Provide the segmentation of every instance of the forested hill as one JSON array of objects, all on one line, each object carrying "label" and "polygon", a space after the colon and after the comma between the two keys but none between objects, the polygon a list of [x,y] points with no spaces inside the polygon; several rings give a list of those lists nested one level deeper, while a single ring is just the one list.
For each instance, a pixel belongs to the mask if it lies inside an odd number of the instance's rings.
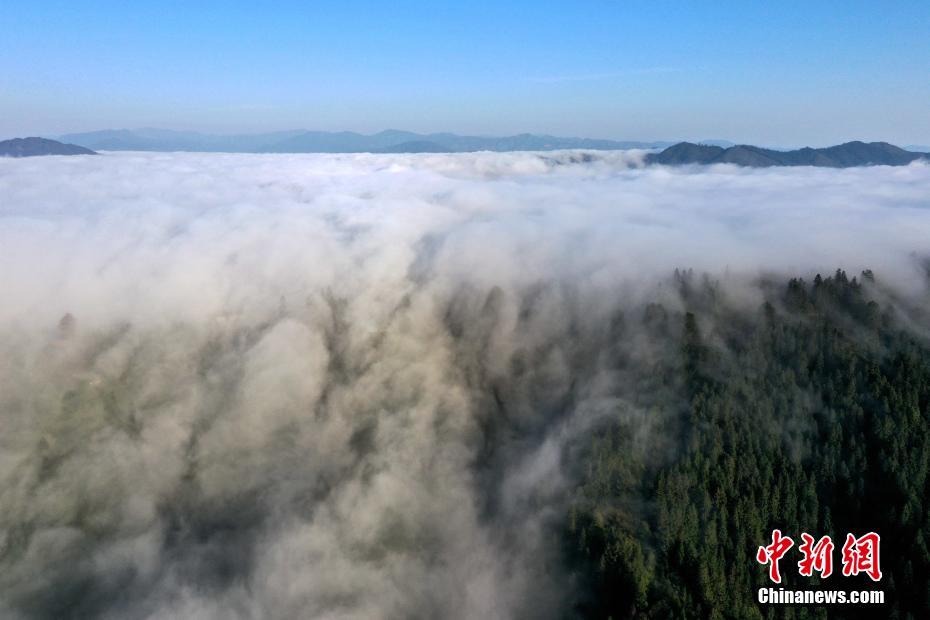
[{"label": "forested hill", "polygon": [[27,138],[17,138],[9,140],[0,141],[0,156],[15,157],[25,157],[49,155],[92,155],[97,153],[89,149],[80,146],[37,137],[29,137]]},{"label": "forested hill", "polygon": [[[640,317],[628,317],[626,333],[648,332],[654,364],[637,369],[621,356],[616,362],[618,372],[628,372],[637,398],[592,436],[579,469],[583,478],[565,526],[566,553],[571,565],[589,586],[574,606],[580,616],[598,618],[930,618],[930,514],[927,509],[930,446],[930,346],[908,326],[928,324],[926,315],[885,298],[869,272],[851,280],[841,271],[830,277],[766,284],[765,302],[749,314],[727,303],[719,286],[686,273],[676,276],[686,306],[682,312],[651,304]],[[884,606],[767,606],[756,603],[756,589],[773,585],[755,557],[757,547],[768,544],[775,527],[801,543],[800,534],[831,535],[836,543],[833,575],[825,580],[797,575],[797,546],[781,561],[785,589],[885,590]],[[840,575],[841,549],[847,531],[862,534],[872,531],[880,533],[882,581]],[[649,432],[634,411],[648,411]]]},{"label": "forested hill", "polygon": [[683,142],[673,145],[658,153],[647,155],[647,163],[671,165],[728,163],[752,167],[785,166],[809,166],[842,168],[869,165],[905,165],[918,159],[930,159],[930,154],[908,151],[884,142],[867,143],[856,141],[825,148],[814,148],[806,147],[798,150],[782,151],[746,145],[738,145],[727,148],[712,145]]}]

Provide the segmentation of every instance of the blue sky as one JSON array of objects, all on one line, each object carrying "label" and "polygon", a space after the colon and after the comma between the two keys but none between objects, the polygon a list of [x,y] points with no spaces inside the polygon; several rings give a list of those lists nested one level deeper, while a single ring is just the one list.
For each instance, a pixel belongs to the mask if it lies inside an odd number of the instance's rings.
[{"label": "blue sky", "polygon": [[344,0],[337,2],[6,2],[0,14],[3,52],[0,56],[0,137],[141,126],[228,132],[299,128],[372,132],[387,128],[486,134],[530,132],[624,139],[720,138],[771,145],[823,145],[851,139],[887,140],[903,144],[930,143],[930,2],[684,2],[580,0],[553,2],[367,2]]}]

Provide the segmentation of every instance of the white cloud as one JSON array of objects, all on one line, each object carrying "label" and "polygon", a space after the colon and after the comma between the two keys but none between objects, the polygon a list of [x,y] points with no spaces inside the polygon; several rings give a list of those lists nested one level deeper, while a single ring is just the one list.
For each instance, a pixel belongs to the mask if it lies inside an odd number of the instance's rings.
[{"label": "white cloud", "polygon": [[[487,454],[494,398],[507,403],[508,423],[529,427],[570,388],[588,347],[599,346],[615,305],[681,266],[752,277],[762,270],[794,273],[870,267],[908,291],[923,281],[913,259],[930,238],[930,167],[833,169],[640,168],[642,152],[597,153],[587,163],[576,153],[487,153],[452,155],[264,155],[130,154],[0,161],[0,555],[7,553],[0,588],[10,612],[52,617],[81,577],[95,589],[85,614],[115,617],[483,617],[556,614],[562,593],[556,562],[541,540],[569,485],[559,477],[559,445],[618,402],[615,387],[592,361],[575,410],[533,444]],[[66,312],[76,317],[76,336],[58,333],[55,326]],[[526,377],[512,377],[515,359],[531,359]],[[534,489],[546,479],[559,482],[544,492]]]},{"label": "white cloud", "polygon": [[610,284],[618,278],[651,276],[678,266],[745,271],[765,268],[795,270],[871,267],[901,275],[909,252],[923,250],[930,231],[927,200],[930,169],[925,165],[838,170],[802,168],[744,169],[722,166],[711,169],[627,168],[635,154],[598,154],[591,164],[552,165],[559,155],[485,154],[409,156],[277,156],[170,154],[10,160],[0,162],[0,255],[1,321],[32,317],[46,321],[67,311],[87,317],[189,317],[244,310],[251,304],[277,304],[281,294],[293,300],[327,286],[353,293],[401,295],[422,238],[434,239],[430,267],[444,275],[507,284],[555,274]]}]

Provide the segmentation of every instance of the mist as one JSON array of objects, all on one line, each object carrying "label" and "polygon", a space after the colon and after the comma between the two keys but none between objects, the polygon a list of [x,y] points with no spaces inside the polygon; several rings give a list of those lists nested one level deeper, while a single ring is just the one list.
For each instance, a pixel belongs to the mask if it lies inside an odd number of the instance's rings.
[{"label": "mist", "polygon": [[899,296],[925,300],[930,166],[849,168],[642,167],[642,151],[418,155],[303,155],[115,154],[0,161],[0,616],[16,618],[541,618],[562,616],[575,578],[552,543],[575,488],[572,453],[604,416],[620,411],[650,433],[648,416],[629,374],[613,371],[610,360],[620,349],[634,367],[657,354],[643,334],[616,326],[657,298],[674,308],[680,302],[666,278],[678,267],[717,277],[731,304],[755,307],[762,301],[759,278],[871,269]]}]

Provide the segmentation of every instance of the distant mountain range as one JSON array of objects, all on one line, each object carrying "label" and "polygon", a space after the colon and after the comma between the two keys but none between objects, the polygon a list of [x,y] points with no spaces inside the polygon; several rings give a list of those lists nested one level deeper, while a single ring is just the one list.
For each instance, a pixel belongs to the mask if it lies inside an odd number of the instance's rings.
[{"label": "distant mountain range", "polygon": [[[138,130],[110,130],[61,136],[64,142],[39,137],[17,138],[0,142],[0,156],[23,157],[46,155],[69,155],[96,154],[93,149],[104,150],[289,153],[422,153],[492,151],[544,151],[562,149],[614,150],[636,148],[655,149],[667,146],[662,152],[648,153],[644,160],[646,164],[676,165],[729,163],[748,167],[807,166],[840,168],[871,165],[904,165],[921,158],[930,160],[930,153],[906,150],[885,142],[866,143],[857,141],[824,148],[806,148],[784,151],[745,145],[726,146],[727,142],[719,139],[715,144],[682,142],[675,144],[660,142],[631,142],[523,134],[507,137],[480,137],[441,133],[425,135],[393,130],[367,135],[350,132],[320,132],[296,131],[265,134],[219,135],[151,129]],[[277,140],[268,146],[268,140]]]},{"label": "distant mountain range", "polygon": [[125,129],[96,131],[61,135],[60,140],[77,144],[96,150],[125,151],[154,151],[161,152],[182,151],[205,152],[261,152],[265,147],[305,133],[299,130],[257,134],[220,135],[191,132],[145,128],[132,130]]},{"label": "distant mountain range", "polygon": [[26,138],[16,138],[9,140],[0,141],[0,156],[13,157],[24,157],[48,155],[92,155],[96,154],[93,150],[73,144],[67,144],[53,140],[37,137],[28,137]]},{"label": "distant mountain range", "polygon": [[682,142],[669,147],[660,152],[646,155],[646,163],[671,165],[729,163],[751,167],[790,166],[808,166],[840,168],[871,165],[904,165],[921,158],[930,159],[930,153],[911,152],[885,142],[868,143],[854,141],[839,145],[823,148],[805,148],[787,151],[781,151],[746,145],[738,145],[727,148],[715,145]]},{"label": "distant mountain range", "polygon": [[501,137],[464,136],[451,133],[420,134],[406,131],[388,130],[369,135],[352,132],[330,132],[297,130],[258,134],[220,135],[146,128],[133,130],[108,130],[63,135],[58,139],[96,150],[101,150],[288,153],[358,153],[362,152],[391,153],[502,151],[542,151],[564,149],[612,150],[638,148],[650,149],[663,148],[674,143],[666,141],[651,142],[606,140],[527,134]]}]

